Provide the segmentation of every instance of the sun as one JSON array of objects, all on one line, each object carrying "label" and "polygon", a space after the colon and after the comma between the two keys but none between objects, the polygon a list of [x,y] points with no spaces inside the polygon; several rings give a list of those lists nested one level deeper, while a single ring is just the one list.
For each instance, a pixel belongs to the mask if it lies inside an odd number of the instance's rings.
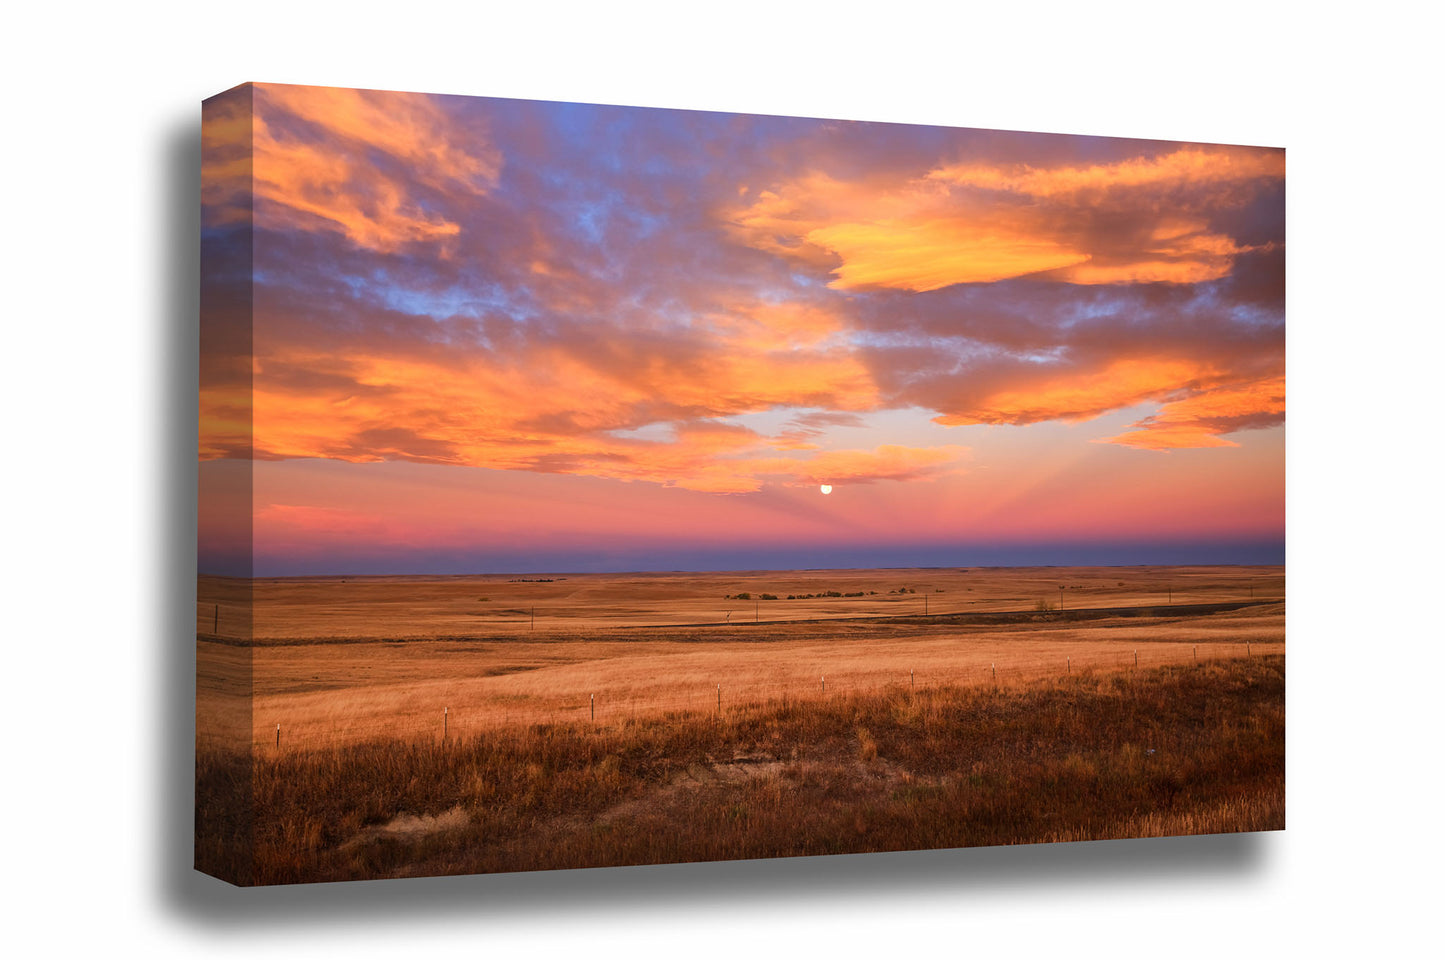
[{"label": "sun", "polygon": [[833,489],[831,485],[827,484],[822,484],[820,488],[822,494],[827,495],[831,493]]}]

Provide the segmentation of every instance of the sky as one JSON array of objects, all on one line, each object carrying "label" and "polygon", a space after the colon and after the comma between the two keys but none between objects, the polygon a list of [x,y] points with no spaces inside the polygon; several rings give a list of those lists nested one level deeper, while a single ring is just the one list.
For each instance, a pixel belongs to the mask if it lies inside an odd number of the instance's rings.
[{"label": "sky", "polygon": [[247,575],[555,572],[1133,563],[1283,563],[1284,553],[1284,151],[1280,149],[274,85],[248,85],[206,102],[203,134],[200,572]]}]

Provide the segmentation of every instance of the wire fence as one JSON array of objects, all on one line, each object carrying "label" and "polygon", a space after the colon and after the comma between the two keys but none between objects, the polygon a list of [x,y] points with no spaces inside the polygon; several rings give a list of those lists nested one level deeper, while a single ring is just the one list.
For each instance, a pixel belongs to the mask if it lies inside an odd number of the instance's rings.
[{"label": "wire fence", "polygon": [[[1210,642],[1202,643],[1158,643],[1104,653],[1022,656],[1001,654],[997,660],[965,667],[915,669],[904,672],[858,671],[804,677],[797,675],[773,681],[730,682],[725,676],[706,683],[662,679],[652,687],[563,691],[547,694],[502,694],[390,711],[372,706],[362,710],[293,718],[279,711],[271,718],[252,713],[252,749],[302,752],[372,742],[422,743],[461,739],[500,730],[556,724],[611,730],[636,720],[669,716],[726,718],[762,708],[808,704],[889,690],[917,693],[947,687],[1007,687],[1036,680],[1102,671],[1113,672],[1284,653],[1283,642]],[[197,747],[235,748],[236,740],[198,729]]]}]

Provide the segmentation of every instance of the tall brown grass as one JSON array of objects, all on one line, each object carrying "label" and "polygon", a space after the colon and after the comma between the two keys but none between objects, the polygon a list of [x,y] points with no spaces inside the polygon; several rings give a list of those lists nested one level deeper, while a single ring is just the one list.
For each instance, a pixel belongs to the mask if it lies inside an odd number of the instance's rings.
[{"label": "tall brown grass", "polygon": [[[1249,640],[1255,654],[1284,653],[1282,617],[1224,620],[1206,616],[1136,627],[1114,622],[1097,625],[1038,624],[1016,630],[992,628],[920,636],[921,628],[869,625],[868,630],[845,636],[782,636],[764,643],[657,641],[631,643],[580,641],[524,643],[414,641],[253,649],[252,737],[259,746],[273,743],[277,723],[283,727],[282,746],[287,750],[343,746],[368,740],[439,738],[445,709],[452,735],[474,735],[499,726],[595,719],[606,724],[643,716],[714,712],[719,692],[725,708],[752,702],[833,698],[912,680],[916,688],[1025,683],[1084,669],[1133,669],[1136,654],[1140,668],[1244,655]],[[198,663],[208,663],[214,651],[233,654],[231,646],[198,643]]]},{"label": "tall brown grass", "polygon": [[946,686],[910,691],[906,685],[827,699],[740,705],[720,716],[650,716],[611,725],[546,724],[496,729],[445,742],[371,743],[306,752],[257,753],[248,782],[236,756],[213,750],[197,757],[197,865],[239,883],[277,883],[915,849],[1170,834],[1279,829],[1284,826],[1284,657],[1268,656],[1126,672],[1085,673],[998,688]]}]

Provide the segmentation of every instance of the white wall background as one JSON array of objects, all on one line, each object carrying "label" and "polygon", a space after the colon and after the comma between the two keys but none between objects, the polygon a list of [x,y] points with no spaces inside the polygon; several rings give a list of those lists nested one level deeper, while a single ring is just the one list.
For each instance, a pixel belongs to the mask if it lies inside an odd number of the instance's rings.
[{"label": "white wall background", "polygon": [[[5,14],[3,266],[4,530],[0,689],[3,712],[6,948],[54,954],[415,956],[730,957],[805,951],[810,955],[1280,955],[1294,949],[1398,952],[1423,935],[1439,895],[1441,596],[1437,402],[1441,337],[1439,82],[1433,29],[1412,4],[1381,2],[1358,8],[1261,3],[1157,4],[731,3],[291,3],[15,5]],[[188,725],[194,367],[195,170],[200,99],[246,79],[1270,145],[1289,147],[1289,510],[1290,642],[1289,831],[1279,834],[240,891],[188,873]]]}]

